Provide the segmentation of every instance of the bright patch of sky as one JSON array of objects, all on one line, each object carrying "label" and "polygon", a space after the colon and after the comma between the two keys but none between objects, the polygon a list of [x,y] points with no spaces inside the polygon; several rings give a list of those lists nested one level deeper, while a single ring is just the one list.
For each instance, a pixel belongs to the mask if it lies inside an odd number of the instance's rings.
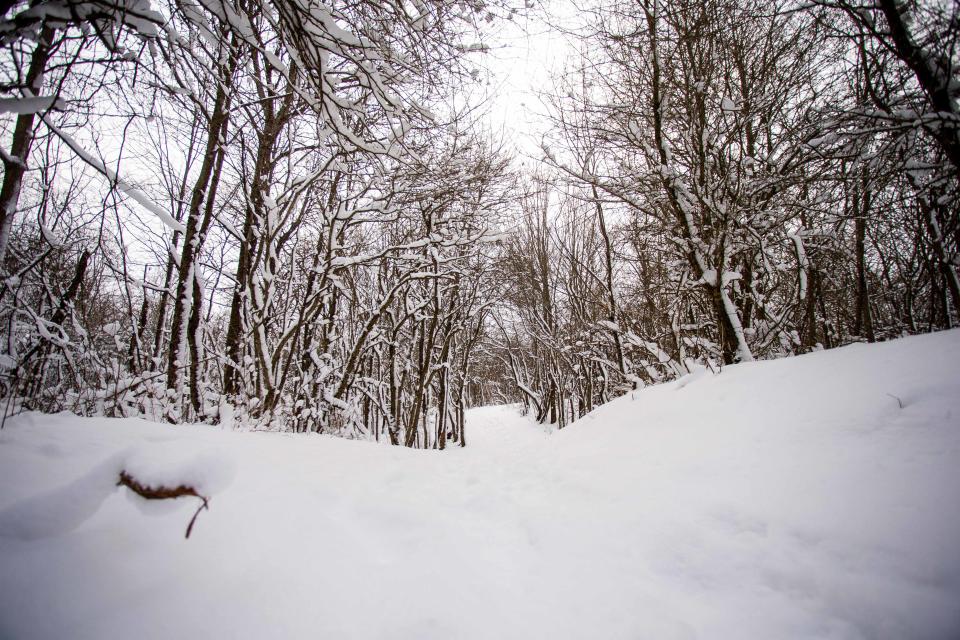
[{"label": "bright patch of sky", "polygon": [[541,3],[514,17],[513,21],[497,21],[486,40],[490,48],[482,63],[489,73],[489,85],[486,90],[491,97],[489,116],[492,129],[502,131],[506,141],[516,146],[521,155],[539,158],[541,137],[548,126],[544,114],[546,110],[540,96],[551,88],[551,75],[561,71],[574,49],[567,36],[549,24],[571,24],[576,21],[577,7],[569,0],[555,0]]}]

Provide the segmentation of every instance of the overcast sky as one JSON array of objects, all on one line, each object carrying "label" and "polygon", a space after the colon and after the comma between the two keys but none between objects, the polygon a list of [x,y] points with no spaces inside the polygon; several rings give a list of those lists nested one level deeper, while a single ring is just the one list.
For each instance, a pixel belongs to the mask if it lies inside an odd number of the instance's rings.
[{"label": "overcast sky", "polygon": [[[490,116],[491,124],[495,129],[503,128],[509,140],[517,146],[521,153],[538,156],[541,136],[546,126],[541,115],[544,110],[537,93],[550,87],[550,74],[561,69],[572,48],[563,35],[550,28],[543,19],[543,13],[538,7],[525,16],[519,16],[513,21],[499,21],[492,30],[486,42],[491,48],[483,63],[490,73],[490,84],[488,91],[493,95]],[[558,0],[546,3],[554,20],[572,18],[573,4],[568,0]]]}]

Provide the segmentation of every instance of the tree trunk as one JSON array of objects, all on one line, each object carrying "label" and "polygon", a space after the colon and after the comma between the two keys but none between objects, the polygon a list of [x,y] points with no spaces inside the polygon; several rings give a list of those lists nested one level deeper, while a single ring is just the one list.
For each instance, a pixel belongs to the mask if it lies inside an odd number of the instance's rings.
[{"label": "tree trunk", "polygon": [[855,220],[857,284],[856,318],[854,331],[855,335],[864,335],[871,344],[875,339],[869,301],[865,249],[865,234],[866,226],[865,215],[866,203]]},{"label": "tree trunk", "polygon": [[[227,71],[218,83],[213,110],[208,126],[208,136],[201,167],[192,191],[178,270],[177,286],[171,328],[171,338],[168,355],[167,370],[167,389],[180,389],[179,369],[188,366],[197,367],[196,355],[195,330],[191,332],[188,326],[193,306],[200,304],[200,300],[194,298],[198,288],[196,277],[197,259],[202,248],[204,220],[200,220],[201,208],[206,200],[212,200],[216,192],[216,184],[210,185],[222,156],[223,136],[228,118],[229,96],[226,89],[231,83],[237,59],[232,52]],[[200,406],[195,374],[191,374],[191,403],[195,411]],[[207,211],[211,211],[213,203],[209,201]]]},{"label": "tree trunk", "polygon": [[[23,113],[16,118],[9,155],[3,159],[5,173],[0,191],[0,269],[3,266],[12,226],[19,200],[23,180],[34,135],[35,113]],[[26,85],[35,96],[40,95],[46,66],[51,53],[54,30],[45,25],[41,31],[37,45],[32,54],[26,77]]]}]

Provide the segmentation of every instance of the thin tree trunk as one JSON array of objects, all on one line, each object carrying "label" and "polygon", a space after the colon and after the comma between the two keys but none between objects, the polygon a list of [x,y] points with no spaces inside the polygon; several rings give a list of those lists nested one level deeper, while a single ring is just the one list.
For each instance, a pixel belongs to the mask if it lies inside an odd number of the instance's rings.
[{"label": "thin tree trunk", "polygon": [[[875,341],[872,319],[870,309],[865,252],[865,230],[866,226],[865,215],[866,203],[855,220],[857,283],[857,302],[856,319],[854,333],[865,336],[870,343]],[[865,201],[867,197],[865,193],[864,197]]]},{"label": "thin tree trunk", "polygon": [[[3,158],[4,176],[0,192],[0,269],[4,263],[11,230],[18,204],[29,153],[33,141],[35,113],[25,113],[19,115],[16,120],[9,154]],[[48,26],[44,26],[41,31],[37,45],[32,54],[26,77],[26,84],[35,97],[40,93],[47,64],[51,53],[52,41],[55,31]]]},{"label": "thin tree trunk", "polygon": [[[232,52],[227,71],[218,83],[213,110],[209,123],[208,136],[203,159],[192,193],[178,270],[177,287],[171,324],[171,337],[167,366],[167,388],[176,390],[180,388],[179,369],[188,365],[197,366],[197,361],[187,361],[196,355],[195,337],[191,339],[188,325],[192,307],[201,301],[193,299],[197,289],[196,277],[197,259],[202,248],[204,220],[201,220],[201,206],[216,193],[216,186],[210,183],[222,153],[223,135],[228,118],[229,96],[226,88],[231,82],[237,58]],[[195,375],[191,374],[191,403],[196,411],[199,404],[195,382]]]},{"label": "thin tree trunk", "polygon": [[591,187],[598,219],[599,228],[604,241],[606,277],[609,311],[609,321],[617,328],[611,328],[619,370],[622,376],[626,377],[628,373],[622,344],[617,316],[617,303],[613,280],[612,244],[607,229],[603,209],[596,186],[592,185]]}]

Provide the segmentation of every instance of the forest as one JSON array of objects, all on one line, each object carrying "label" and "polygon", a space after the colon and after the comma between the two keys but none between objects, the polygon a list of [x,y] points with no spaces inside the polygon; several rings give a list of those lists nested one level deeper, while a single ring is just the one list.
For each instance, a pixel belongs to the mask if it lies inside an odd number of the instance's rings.
[{"label": "forest", "polygon": [[957,640],[960,626],[960,0],[0,0],[0,639],[463,640]]},{"label": "forest", "polygon": [[[464,412],[479,405],[520,403],[536,421],[562,427],[620,395],[697,371],[952,328],[960,311],[960,4],[928,0],[583,0],[571,25],[551,20],[550,3],[471,0],[3,0],[0,6],[0,124],[3,171],[0,204],[0,383],[5,417],[31,410],[326,434],[436,450],[469,443]],[[563,33],[574,51],[538,99],[545,127],[535,158],[525,157],[486,115],[493,71],[485,62],[503,25],[535,20]]]}]

